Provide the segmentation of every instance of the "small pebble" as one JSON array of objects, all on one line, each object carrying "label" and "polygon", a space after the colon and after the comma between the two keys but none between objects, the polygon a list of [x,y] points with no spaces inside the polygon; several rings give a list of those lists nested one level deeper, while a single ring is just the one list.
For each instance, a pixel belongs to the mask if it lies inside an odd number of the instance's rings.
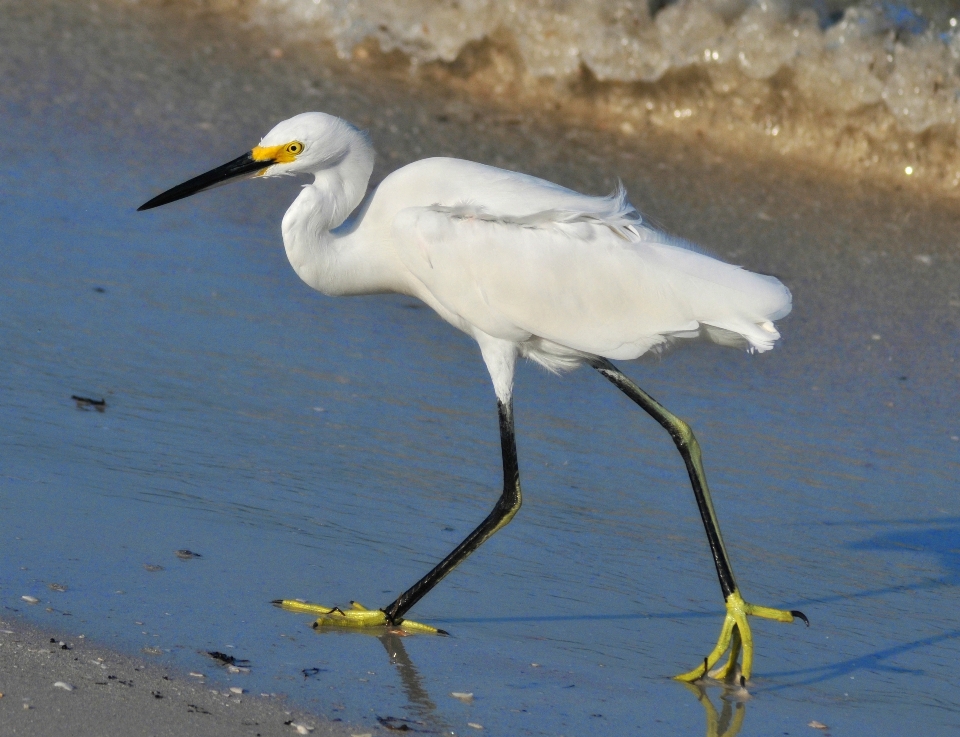
[{"label": "small pebble", "polygon": [[304,735],[308,734],[313,731],[313,727],[298,723],[291,723],[290,727],[292,727],[296,730],[298,734]]},{"label": "small pebble", "polygon": [[245,693],[245,689],[244,689],[240,687],[231,687],[230,686],[229,691],[234,694],[241,694]]},{"label": "small pebble", "polygon": [[54,591],[63,592],[67,591],[67,586],[62,584],[56,583],[48,583],[48,588]]},{"label": "small pebble", "polygon": [[231,673],[250,673],[250,667],[243,667],[232,665],[227,665],[227,671]]},{"label": "small pebble", "polygon": [[151,655],[162,655],[164,651],[160,648],[152,647],[145,647],[141,650],[146,654]]},{"label": "small pebble", "polygon": [[25,595],[20,598],[27,603],[33,605],[39,603],[39,599],[35,597],[28,595]]},{"label": "small pebble", "polygon": [[68,691],[74,691],[74,686],[68,683],[62,681],[58,681],[53,684],[54,687],[62,689]]},{"label": "small pebble", "polygon": [[149,572],[156,572],[163,571],[164,567],[160,565],[152,564],[144,564],[143,568]]},{"label": "small pebble", "polygon": [[31,704],[25,703],[22,704],[24,710],[29,710],[33,708]]},{"label": "small pebble", "polygon": [[468,726],[474,729],[480,730],[484,730],[483,726],[478,723],[468,722],[467,725]]},{"label": "small pebble", "polygon": [[193,677],[200,678],[205,678],[204,674],[197,672],[189,672],[189,675]]},{"label": "small pebble", "polygon": [[815,720],[813,720],[808,723],[808,726],[815,729],[824,730],[828,729],[827,725]]},{"label": "small pebble", "polygon": [[463,692],[451,692],[450,695],[454,698],[459,700],[465,703],[469,703],[473,701],[475,695],[471,692],[469,693]]},{"label": "small pebble", "polygon": [[194,558],[203,557],[198,553],[185,549],[175,550],[175,555],[179,558],[186,560]]}]

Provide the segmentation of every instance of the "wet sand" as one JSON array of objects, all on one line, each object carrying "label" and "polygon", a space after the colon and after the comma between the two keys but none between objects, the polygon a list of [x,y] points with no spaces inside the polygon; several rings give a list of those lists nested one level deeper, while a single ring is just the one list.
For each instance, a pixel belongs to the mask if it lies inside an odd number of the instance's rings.
[{"label": "wet sand", "polygon": [[317,718],[285,704],[282,696],[253,695],[215,672],[222,666],[211,659],[210,668],[201,677],[175,672],[87,642],[85,638],[37,629],[20,619],[0,618],[0,718],[4,735],[66,735],[108,737],[115,735],[142,735],[180,737],[184,735],[244,735],[255,736],[306,734],[338,736],[362,733],[363,731]]},{"label": "wet sand", "polygon": [[[720,479],[746,472],[757,487],[719,505],[729,546],[749,583],[816,616],[826,617],[825,590],[849,604],[847,622],[861,616],[851,589],[916,585],[914,572],[878,563],[868,576],[845,568],[857,553],[845,547],[837,526],[919,521],[948,525],[959,513],[949,493],[956,455],[960,260],[957,247],[960,205],[932,194],[841,178],[779,158],[750,158],[665,136],[626,136],[569,123],[561,112],[512,107],[384,67],[385,60],[342,61],[328,50],[284,41],[263,28],[239,29],[228,16],[150,6],[0,1],[0,101],[15,159],[4,171],[3,187],[36,189],[39,218],[79,219],[87,229],[111,213],[60,212],[45,197],[56,186],[110,190],[129,212],[154,193],[248,150],[275,121],[306,109],[323,109],[368,128],[380,155],[373,181],[406,162],[432,155],[453,155],[532,173],[583,191],[605,194],[621,177],[638,209],[665,228],[745,267],[779,276],[794,291],[795,311],[783,325],[784,345],[748,365],[735,358],[702,358],[713,346],[644,362],[644,368],[694,412],[709,413],[712,385],[690,386],[689,377],[722,385],[731,376],[748,386],[729,403],[779,417],[784,437],[745,437],[759,470],[747,468],[749,451],[729,462],[714,461]],[[66,730],[87,713],[92,734],[103,724],[98,708],[124,712],[126,734],[135,734],[147,707],[170,710],[155,717],[171,735],[181,727],[209,728],[183,705],[195,702],[217,716],[213,729],[238,724],[231,696],[196,702],[182,673],[163,700],[163,674],[150,670],[159,687],[53,690],[52,681],[85,678],[77,650],[37,654],[49,637],[25,629],[24,620],[54,628],[54,620],[18,601],[24,591],[2,586],[12,645],[29,680],[3,687],[0,709],[22,710],[15,718],[52,720],[24,724],[25,734]],[[896,627],[862,636],[873,653],[867,665],[824,665],[834,645],[810,639],[834,628],[783,634],[784,646],[768,631],[758,649],[785,655],[785,666],[762,662],[791,710],[814,720],[845,699],[845,691],[830,678],[847,678],[848,668],[882,666]],[[290,182],[270,188],[246,186],[211,193],[191,205],[219,217],[242,247],[280,249],[275,225],[298,184]],[[924,655],[910,667],[927,672],[938,687],[953,678],[947,663],[956,628],[934,601],[924,604],[921,629],[906,651],[922,650],[925,637],[947,637],[934,664]],[[693,619],[655,657],[665,673],[697,661],[717,621]],[[571,404],[567,415],[528,408],[529,457],[548,452],[554,427],[573,422],[584,406]],[[957,575],[949,545],[907,537],[922,555],[939,554],[942,565],[919,569],[942,596]],[[24,281],[35,293],[50,281],[43,268],[70,269],[86,291],[97,283],[97,264],[71,262],[55,254]],[[905,476],[914,462],[933,494],[884,488],[879,474],[902,457]],[[686,537],[651,542],[661,576],[680,575]],[[699,591],[668,591],[656,602],[671,611],[717,596],[706,568]],[[138,227],[181,232],[192,216],[186,208]],[[728,406],[706,423],[704,437],[724,449]],[[462,614],[461,631],[476,623],[449,587],[432,601]],[[136,660],[100,651],[85,660],[101,657],[143,680]],[[266,702],[254,718],[271,730],[284,711]],[[879,729],[896,727],[869,693],[864,699]],[[33,488],[22,478],[7,478],[10,505]],[[110,364],[109,339],[89,334],[97,359]],[[256,574],[236,599],[253,608],[253,590],[270,572]],[[924,713],[939,728],[957,706],[941,694],[947,709]],[[11,399],[8,428],[34,410]],[[873,551],[895,548],[899,539],[869,536]],[[252,396],[250,413],[263,420],[273,410]],[[82,699],[106,699],[74,712],[62,706]],[[511,609],[530,616],[541,599],[532,588],[527,608]],[[786,723],[776,710],[760,722],[771,729]],[[503,602],[491,593],[481,602],[498,615]],[[34,328],[25,318],[15,334],[25,341]],[[46,669],[77,663],[66,677]],[[25,386],[8,377],[8,397]],[[36,711],[21,709],[25,697],[36,699]],[[30,521],[39,530],[56,513]],[[855,456],[829,465],[844,450]],[[799,683],[791,692],[776,677]],[[282,589],[262,598],[296,594]],[[278,319],[300,319],[287,309]],[[563,386],[580,387],[579,374]],[[458,361],[455,347],[445,361]]]}]

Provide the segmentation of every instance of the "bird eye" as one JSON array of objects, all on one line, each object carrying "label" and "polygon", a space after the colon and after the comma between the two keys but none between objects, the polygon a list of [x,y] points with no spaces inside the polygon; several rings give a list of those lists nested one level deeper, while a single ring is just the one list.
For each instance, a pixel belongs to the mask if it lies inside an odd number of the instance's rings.
[{"label": "bird eye", "polygon": [[303,144],[299,142],[290,142],[285,148],[286,152],[295,155],[299,154],[303,149]]}]

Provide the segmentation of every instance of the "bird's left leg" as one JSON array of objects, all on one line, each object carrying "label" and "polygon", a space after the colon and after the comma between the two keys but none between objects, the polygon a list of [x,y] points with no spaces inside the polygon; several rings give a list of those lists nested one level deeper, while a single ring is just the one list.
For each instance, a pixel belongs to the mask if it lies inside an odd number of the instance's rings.
[{"label": "bird's left leg", "polygon": [[498,401],[499,420],[504,478],[503,491],[494,508],[487,517],[475,530],[435,567],[388,606],[378,610],[368,610],[355,602],[351,602],[351,608],[346,610],[289,600],[275,600],[274,604],[286,610],[319,615],[313,627],[330,626],[363,628],[381,626],[396,626],[408,631],[447,634],[442,631],[404,618],[405,613],[484,542],[511,520],[520,508],[522,500],[515,438],[512,402],[509,398],[505,401]]},{"label": "bird's left leg", "polygon": [[[724,546],[702,464],[700,447],[689,425],[671,413],[606,359],[596,358],[590,364],[649,414],[668,431],[684,461],[689,475],[716,568],[727,611],[717,644],[702,665],[675,677],[679,680],[691,682],[709,675],[721,680],[732,677],[736,669],[738,656],[742,648],[741,682],[745,682],[751,675],[753,656],[753,639],[747,616],[754,616],[788,623],[798,618],[809,624],[802,612],[781,610],[750,604],[743,600],[735,581],[730,561]],[[716,664],[729,649],[729,658],[723,666],[713,669]]]}]

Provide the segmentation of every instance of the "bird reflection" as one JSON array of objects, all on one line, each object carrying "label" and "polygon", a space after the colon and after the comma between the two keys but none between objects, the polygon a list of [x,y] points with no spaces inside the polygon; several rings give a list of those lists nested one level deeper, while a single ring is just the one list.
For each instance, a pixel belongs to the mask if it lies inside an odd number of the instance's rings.
[{"label": "bird reflection", "polygon": [[[384,647],[391,665],[395,666],[400,679],[401,687],[408,703],[408,712],[413,719],[402,719],[394,717],[380,718],[381,723],[389,729],[405,731],[424,727],[428,730],[448,734],[455,732],[439,712],[427,689],[421,676],[405,648],[403,639],[407,636],[400,631],[389,629],[376,637]],[[705,710],[706,737],[737,737],[742,728],[746,712],[745,700],[749,698],[747,691],[740,685],[738,674],[721,682],[709,677],[693,683],[683,683],[684,687],[694,694]],[[721,709],[717,710],[707,693],[706,685],[722,686]]]},{"label": "bird reflection", "polygon": [[685,683],[684,686],[692,692],[704,707],[706,719],[706,737],[735,737],[740,733],[747,710],[743,701],[733,700],[737,697],[734,693],[733,699],[727,698],[727,692],[721,697],[722,707],[719,713],[711,701],[704,686],[697,683]]},{"label": "bird reflection", "polygon": [[451,732],[450,726],[439,713],[426,688],[420,675],[403,644],[403,637],[390,629],[377,637],[386,651],[392,665],[396,666],[402,688],[409,704],[410,713],[427,726],[441,732]]}]

